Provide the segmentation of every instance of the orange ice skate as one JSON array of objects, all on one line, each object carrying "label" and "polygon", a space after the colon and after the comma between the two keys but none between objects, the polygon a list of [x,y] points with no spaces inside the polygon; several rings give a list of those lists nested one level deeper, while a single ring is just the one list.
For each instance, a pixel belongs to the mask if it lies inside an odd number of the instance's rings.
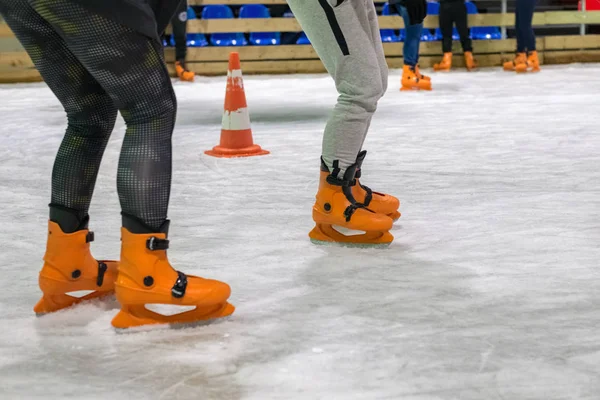
[{"label": "orange ice skate", "polygon": [[[122,227],[122,244],[121,259],[115,291],[122,308],[112,321],[114,328],[123,329],[152,324],[187,324],[210,320],[231,315],[236,309],[227,302],[230,295],[230,287],[225,283],[193,276],[188,276],[172,268],[167,258],[168,241],[167,237],[169,224],[167,220],[159,233],[134,234]],[[177,313],[164,313],[153,308],[167,306],[177,309]],[[143,225],[137,221],[132,224]]]},{"label": "orange ice skate", "polygon": [[431,90],[431,81],[427,79],[421,79],[417,73],[416,68],[404,64],[402,79],[401,80],[401,91],[412,90]]},{"label": "orange ice skate", "polygon": [[195,78],[195,73],[186,69],[184,63],[177,61],[175,64],[176,73],[180,80],[183,81],[189,82],[193,82]]},{"label": "orange ice skate", "polygon": [[117,262],[111,261],[96,261],[90,253],[90,244],[94,237],[93,233],[86,229],[80,230],[73,233],[64,233],[57,223],[49,221],[47,248],[44,258],[45,262],[39,275],[39,285],[43,295],[39,302],[35,305],[34,310],[38,315],[57,311],[81,302],[113,293],[117,270]]},{"label": "orange ice skate", "polygon": [[308,234],[312,241],[317,244],[332,243],[360,246],[388,246],[393,240],[393,236],[389,233],[394,221],[386,215],[374,212],[362,204],[357,202],[353,196],[352,185],[356,185],[355,176],[357,165],[355,164],[349,167],[341,179],[337,177],[339,171],[337,160],[331,173],[323,162],[324,170],[321,171],[319,188],[313,208],[313,219],[316,223],[315,228]]},{"label": "orange ice skate", "polygon": [[503,69],[506,71],[515,71],[516,65],[520,64],[527,61],[526,60],[527,58],[525,53],[517,53],[514,59],[515,60],[505,62],[503,65]]},{"label": "orange ice skate", "polygon": [[360,152],[357,158],[357,168],[355,176],[356,184],[352,186],[352,194],[357,202],[361,203],[374,212],[387,215],[395,221],[400,218],[401,214],[398,210],[400,206],[400,202],[399,199],[391,195],[372,191],[370,188],[361,184],[359,179],[361,178],[362,164],[366,156],[367,152],[366,150]]},{"label": "orange ice skate", "polygon": [[447,52],[443,54],[443,57],[440,63],[438,63],[434,64],[434,69],[435,71],[444,72],[450,71],[450,70],[452,66],[452,54],[451,52]]},{"label": "orange ice skate", "polygon": [[478,64],[473,55],[472,52],[468,51],[464,53],[465,66],[468,71],[472,71],[476,69],[478,66]]},{"label": "orange ice skate", "polygon": [[516,73],[533,72],[540,72],[540,66],[537,51],[531,51],[528,56],[527,59],[519,63],[515,67]]}]

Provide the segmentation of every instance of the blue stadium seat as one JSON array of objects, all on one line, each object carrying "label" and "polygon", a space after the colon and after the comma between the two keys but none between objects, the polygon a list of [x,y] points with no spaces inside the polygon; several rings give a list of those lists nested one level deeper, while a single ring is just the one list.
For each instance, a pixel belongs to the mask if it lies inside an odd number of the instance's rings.
[{"label": "blue stadium seat", "polygon": [[[281,38],[281,34],[278,32],[254,32],[249,34],[250,43],[254,45],[276,45],[280,44]],[[239,18],[270,18],[270,12],[266,6],[259,4],[249,4],[241,7],[239,15]]]},{"label": "blue stadium seat", "polygon": [[[380,30],[381,38],[382,42],[399,42],[401,41],[401,37],[395,33],[396,32],[392,29],[382,29]],[[382,16],[399,15],[396,13],[392,14],[388,3],[385,3],[382,10]]]},{"label": "blue stadium seat", "polygon": [[[210,41],[213,46],[246,46],[247,42],[243,33],[214,33],[210,35]],[[206,5],[202,12],[202,19],[233,19],[234,17],[231,8],[225,5]]]},{"label": "blue stadium seat", "polygon": [[189,6],[187,10],[187,16],[188,20],[190,20],[197,19],[197,15],[193,7]]},{"label": "blue stadium seat", "polygon": [[[304,32],[301,32],[301,33],[296,42],[297,45],[309,45],[310,41],[309,40]],[[283,15],[284,18],[294,18],[294,15],[292,11],[288,9]]]},{"label": "blue stadium seat", "polygon": [[302,32],[296,43],[296,44],[301,45],[306,45],[311,44],[310,41],[304,32]]},{"label": "blue stadium seat", "polygon": [[[471,30],[471,37],[476,40],[497,40],[501,39],[501,30],[497,27],[472,27]],[[467,14],[471,15],[474,14],[478,14],[478,11],[476,5],[470,1],[465,2],[467,10]]]},{"label": "blue stadium seat", "polygon": [[[208,46],[208,42],[204,34],[200,33],[188,33],[186,42],[188,47],[203,47]],[[187,11],[187,16],[188,20],[193,20],[198,19],[195,10],[190,6]]]}]

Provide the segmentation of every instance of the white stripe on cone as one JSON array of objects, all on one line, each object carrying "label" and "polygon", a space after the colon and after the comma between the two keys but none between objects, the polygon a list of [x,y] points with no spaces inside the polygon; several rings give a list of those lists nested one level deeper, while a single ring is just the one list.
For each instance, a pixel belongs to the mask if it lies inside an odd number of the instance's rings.
[{"label": "white stripe on cone", "polygon": [[243,108],[233,111],[229,111],[225,110],[222,119],[222,129],[229,130],[245,130],[251,128],[250,120],[248,110],[247,108]]},{"label": "white stripe on cone", "polygon": [[[237,110],[225,110],[222,119],[222,129],[229,130],[245,130],[251,128],[249,113],[247,108],[242,108]],[[239,69],[234,70],[228,70],[227,76],[233,78],[233,84],[243,89],[242,71]]]},{"label": "white stripe on cone", "polygon": [[242,71],[239,69],[235,69],[237,70],[228,70],[227,76],[230,77],[238,78],[242,78]]}]

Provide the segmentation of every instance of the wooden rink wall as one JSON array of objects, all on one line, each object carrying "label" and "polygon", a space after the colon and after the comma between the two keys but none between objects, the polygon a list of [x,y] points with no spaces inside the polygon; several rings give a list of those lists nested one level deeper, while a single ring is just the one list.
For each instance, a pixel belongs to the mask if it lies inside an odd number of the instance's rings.
[{"label": "wooden rink wall", "polygon": [[[326,71],[311,45],[281,45],[276,46],[208,47],[188,49],[188,68],[200,75],[226,75],[229,52],[235,51],[239,52],[245,74],[320,73]],[[577,62],[600,62],[600,35],[538,36],[537,47],[542,64],[561,64]],[[188,22],[188,33],[251,32],[298,32],[302,29],[294,18],[272,18],[266,19],[194,20]],[[0,51],[0,83],[34,82],[42,80],[26,52],[22,50],[12,51]],[[502,62],[512,58],[516,47],[515,39],[473,41],[474,52],[480,66],[500,66]],[[600,11],[554,11],[535,13],[533,23],[537,27],[589,24],[600,25]],[[502,14],[485,14],[469,15],[470,27],[483,26],[514,27],[514,14]],[[420,43],[420,65],[425,68],[430,67],[441,58],[441,41]],[[189,5],[226,4],[230,5],[251,4],[285,4],[285,0],[189,0]],[[403,64],[402,55],[403,43],[383,43],[389,68],[401,68]],[[398,29],[403,27],[403,20],[397,16],[379,16],[380,29]],[[455,41],[453,66],[464,66],[460,44]],[[0,39],[9,40],[15,36],[5,23],[0,23]],[[428,16],[424,24],[426,28],[438,28],[438,16]],[[173,73],[174,50],[167,47],[165,56]]]}]

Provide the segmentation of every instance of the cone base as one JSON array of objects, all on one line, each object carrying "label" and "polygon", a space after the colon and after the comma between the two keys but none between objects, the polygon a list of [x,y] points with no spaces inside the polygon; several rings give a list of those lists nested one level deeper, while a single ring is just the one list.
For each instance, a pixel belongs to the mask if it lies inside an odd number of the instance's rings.
[{"label": "cone base", "polygon": [[253,145],[248,147],[237,149],[233,149],[227,148],[220,146],[216,146],[211,150],[205,151],[205,154],[215,157],[224,158],[246,157],[255,156],[265,155],[271,152],[264,150],[258,145]]}]

